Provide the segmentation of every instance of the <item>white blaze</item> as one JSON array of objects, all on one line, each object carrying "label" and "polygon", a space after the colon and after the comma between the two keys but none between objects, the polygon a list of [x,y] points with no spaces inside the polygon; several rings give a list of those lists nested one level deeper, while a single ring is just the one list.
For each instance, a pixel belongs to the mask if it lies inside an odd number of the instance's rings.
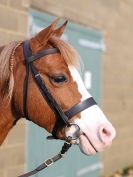
[{"label": "white blaze", "polygon": [[[81,112],[81,119],[77,118],[74,123],[75,123],[79,126],[81,130],[84,134],[80,136],[79,141],[79,146],[82,152],[88,155],[97,153],[96,152],[95,149],[98,151],[100,151],[111,144],[112,140],[115,136],[115,130],[111,124],[107,119],[101,110],[96,104]],[[85,87],[80,75],[76,69],[76,68],[71,66],[69,68],[74,81],[76,82],[78,86],[78,90],[82,96],[81,102],[82,101],[90,97],[92,97],[91,96]],[[72,129],[67,132],[66,131],[66,136],[70,135],[73,131]],[[93,146],[91,145],[92,143],[93,145]]]}]

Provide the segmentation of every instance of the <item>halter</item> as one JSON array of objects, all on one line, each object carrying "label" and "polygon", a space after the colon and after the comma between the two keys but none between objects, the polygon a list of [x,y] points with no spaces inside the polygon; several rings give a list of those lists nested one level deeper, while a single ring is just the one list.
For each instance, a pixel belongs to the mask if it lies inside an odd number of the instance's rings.
[{"label": "halter", "polygon": [[[28,94],[29,88],[28,90],[29,82],[29,73],[31,72],[34,79],[40,91],[40,92],[44,99],[51,108],[52,110],[55,114],[57,118],[57,120],[52,132],[53,137],[57,139],[57,133],[58,129],[64,125],[68,127],[72,126],[71,125],[69,122],[69,118],[70,119],[77,114],[90,107],[97,104],[96,103],[92,96],[91,97],[75,105],[71,108],[65,112],[63,112],[62,108],[61,108],[53,97],[46,85],[44,81],[41,77],[38,71],[34,65],[33,62],[47,55],[51,54],[60,53],[59,49],[55,48],[46,49],[34,55],[32,55],[32,52],[29,43],[28,39],[27,41],[24,41],[23,46],[24,53],[26,64],[26,75],[24,85],[24,113],[27,120],[31,120],[30,119],[28,115]],[[52,164],[56,161],[63,157],[63,155],[71,146],[71,140],[75,138],[71,137],[67,137],[63,147],[62,148],[61,152],[56,156],[44,162],[44,163],[34,170],[24,175],[18,176],[21,177],[27,177],[32,175],[43,169]],[[77,126],[76,130],[77,132],[81,130],[80,129],[77,125],[74,126]],[[79,137],[79,133],[77,133],[77,138]]]}]

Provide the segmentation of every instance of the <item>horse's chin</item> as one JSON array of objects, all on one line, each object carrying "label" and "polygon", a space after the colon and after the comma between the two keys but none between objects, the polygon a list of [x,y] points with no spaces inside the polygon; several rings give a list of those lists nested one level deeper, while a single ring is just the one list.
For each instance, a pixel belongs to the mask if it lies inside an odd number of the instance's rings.
[{"label": "horse's chin", "polygon": [[98,152],[97,151],[94,147],[90,142],[86,136],[85,135],[81,135],[79,138],[78,143],[78,145],[82,153],[84,153],[84,154],[89,156],[90,155],[94,155]]}]

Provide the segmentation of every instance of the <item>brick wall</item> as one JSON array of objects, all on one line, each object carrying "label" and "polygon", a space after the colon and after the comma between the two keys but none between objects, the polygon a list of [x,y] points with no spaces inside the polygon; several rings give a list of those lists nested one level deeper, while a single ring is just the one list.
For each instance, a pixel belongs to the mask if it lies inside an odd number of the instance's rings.
[{"label": "brick wall", "polygon": [[[23,39],[25,38],[27,34],[28,20],[28,1],[21,0],[17,1],[11,0],[0,0],[0,45],[6,44],[11,41],[14,40],[18,40]],[[9,134],[4,143],[1,147],[0,150],[0,177],[14,177],[24,172],[25,166],[25,133],[26,135],[25,127],[25,123],[24,121],[20,121]]]},{"label": "brick wall", "polygon": [[[66,17],[70,20],[82,25],[97,29],[103,32],[107,48],[103,58],[103,95],[102,97],[103,109],[117,129],[117,137],[111,148],[103,153],[102,157],[105,167],[103,173],[106,174],[110,174],[114,171],[118,170],[133,163],[133,139],[132,141],[133,133],[133,117],[132,119],[133,111],[133,72],[133,52],[132,54],[133,38],[132,33],[133,29],[133,25],[132,21],[133,17],[133,0],[113,0],[109,1],[105,0],[86,0],[82,1],[78,0],[73,0],[69,1],[63,0],[62,1],[58,0],[28,0],[1,0],[0,3],[0,24],[0,44],[4,44],[12,40],[25,38],[27,33],[27,26],[28,8],[30,7],[62,17]],[[11,132],[4,145],[0,150],[0,176],[5,177],[13,176],[24,169],[24,141],[25,137],[24,132],[24,122],[20,122],[15,129]],[[11,152],[13,152],[14,156],[13,157]],[[9,161],[13,159],[12,163]],[[18,134],[18,136],[14,138]]]}]

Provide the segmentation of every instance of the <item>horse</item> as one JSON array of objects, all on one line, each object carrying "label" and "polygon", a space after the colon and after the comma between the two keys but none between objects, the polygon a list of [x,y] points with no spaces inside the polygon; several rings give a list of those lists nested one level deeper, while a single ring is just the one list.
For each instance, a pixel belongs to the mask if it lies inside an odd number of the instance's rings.
[{"label": "horse", "polygon": [[69,44],[61,39],[62,34],[63,34],[68,21],[67,20],[57,28],[57,24],[59,20],[55,20],[55,21],[31,38],[24,41],[14,41],[5,46],[0,46],[0,146],[2,144],[9,132],[21,118],[25,118],[30,121],[45,129],[56,138],[63,140],[70,136],[75,136],[75,125],[79,128],[80,132],[77,138],[71,141],[80,148],[81,152],[87,155],[93,155],[104,150],[111,145],[116,133],[115,129],[85,87],[80,75],[80,60],[76,50]]}]

